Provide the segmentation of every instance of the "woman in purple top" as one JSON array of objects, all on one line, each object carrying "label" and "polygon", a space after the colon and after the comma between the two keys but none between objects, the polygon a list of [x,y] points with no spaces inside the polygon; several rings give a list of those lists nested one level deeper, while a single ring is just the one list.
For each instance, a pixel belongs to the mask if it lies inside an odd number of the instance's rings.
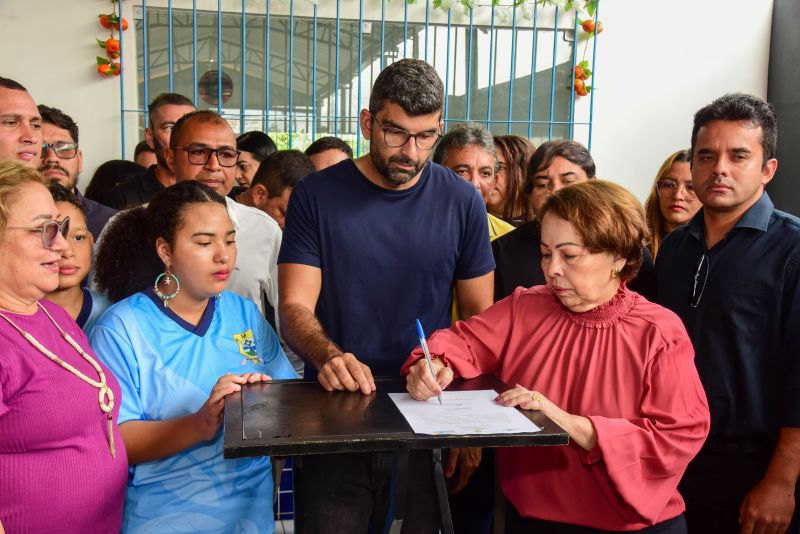
[{"label": "woman in purple top", "polygon": [[127,455],[116,425],[120,401],[120,388],[114,377],[94,354],[83,332],[64,310],[41,298],[58,286],[59,259],[71,249],[64,237],[69,229],[69,217],[61,218],[41,176],[35,171],[15,162],[0,162],[0,515],[0,529],[12,533],[119,533],[127,474]]}]

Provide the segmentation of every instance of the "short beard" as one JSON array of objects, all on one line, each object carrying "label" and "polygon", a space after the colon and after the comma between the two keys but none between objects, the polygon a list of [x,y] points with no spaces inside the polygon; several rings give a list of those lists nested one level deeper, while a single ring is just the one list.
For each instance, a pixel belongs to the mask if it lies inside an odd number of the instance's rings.
[{"label": "short beard", "polygon": [[158,165],[165,168],[169,169],[164,153],[165,147],[161,146],[159,142],[153,137],[153,143],[154,147],[153,150],[155,154]]},{"label": "short beard", "polygon": [[[370,156],[375,167],[384,178],[388,182],[392,185],[399,186],[406,184],[416,176],[424,167],[427,162],[427,159],[421,162],[407,159],[401,156],[393,156],[384,161],[376,152],[370,150]],[[409,165],[413,165],[413,169],[406,171],[402,171],[389,167],[392,162]]]}]

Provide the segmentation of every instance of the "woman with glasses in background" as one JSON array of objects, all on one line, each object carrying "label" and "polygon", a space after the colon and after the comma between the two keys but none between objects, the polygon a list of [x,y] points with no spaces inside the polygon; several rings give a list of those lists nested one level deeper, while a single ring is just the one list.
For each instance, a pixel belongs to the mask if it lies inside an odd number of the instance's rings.
[{"label": "woman with glasses in background", "polygon": [[491,189],[485,199],[487,211],[491,214],[515,226],[515,227],[534,218],[533,212],[524,189],[524,183],[527,172],[528,164],[535,150],[534,145],[526,138],[515,135],[494,136],[494,142],[497,153],[498,167],[495,186]]},{"label": "woman with glasses in background", "polygon": [[651,235],[650,249],[654,260],[665,236],[674,229],[688,222],[700,210],[701,204],[695,195],[689,162],[691,156],[688,150],[681,150],[670,155],[661,166],[656,176],[652,190],[646,202],[645,212]]},{"label": "woman with glasses in background", "polygon": [[0,514],[0,531],[80,533],[91,532],[119,532],[128,467],[126,450],[116,424],[121,400],[120,388],[113,374],[97,358],[83,332],[65,310],[42,298],[58,287],[60,261],[71,254],[71,246],[66,239],[70,234],[70,218],[59,212],[39,173],[16,162],[0,162],[0,345]]}]

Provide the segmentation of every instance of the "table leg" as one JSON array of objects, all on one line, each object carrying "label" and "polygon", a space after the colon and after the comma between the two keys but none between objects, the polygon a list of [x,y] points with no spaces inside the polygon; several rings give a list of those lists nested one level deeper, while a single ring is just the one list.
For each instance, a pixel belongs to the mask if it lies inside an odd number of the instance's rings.
[{"label": "table leg", "polygon": [[297,534],[305,534],[304,508],[302,498],[298,498],[302,495],[303,477],[303,463],[302,456],[293,456],[293,465],[292,469],[293,481],[293,489],[294,505],[293,509],[294,513],[294,532]]},{"label": "table leg", "polygon": [[400,534],[402,528],[407,488],[407,483],[406,481],[409,468],[409,450],[398,450],[395,454],[396,460],[394,474],[395,478],[394,493],[394,516],[389,530],[389,534]]},{"label": "table leg", "polygon": [[432,449],[434,475],[434,479],[441,517],[441,530],[442,534],[454,534],[454,529],[449,507],[449,503],[447,489],[443,471],[442,460],[442,449]]}]

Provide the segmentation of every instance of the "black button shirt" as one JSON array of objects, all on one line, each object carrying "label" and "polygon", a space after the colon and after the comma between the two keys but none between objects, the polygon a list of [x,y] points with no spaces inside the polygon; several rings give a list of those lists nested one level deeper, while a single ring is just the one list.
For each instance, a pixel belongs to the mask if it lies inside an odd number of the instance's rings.
[{"label": "black button shirt", "polygon": [[658,302],[676,313],[683,320],[695,348],[696,364],[708,398],[711,414],[711,430],[707,444],[713,447],[774,445],[780,427],[800,427],[800,244],[800,219],[776,209],[765,192],[718,244],[706,251],[702,209],[688,224],[673,231],[667,236],[657,257],[656,268]]}]

